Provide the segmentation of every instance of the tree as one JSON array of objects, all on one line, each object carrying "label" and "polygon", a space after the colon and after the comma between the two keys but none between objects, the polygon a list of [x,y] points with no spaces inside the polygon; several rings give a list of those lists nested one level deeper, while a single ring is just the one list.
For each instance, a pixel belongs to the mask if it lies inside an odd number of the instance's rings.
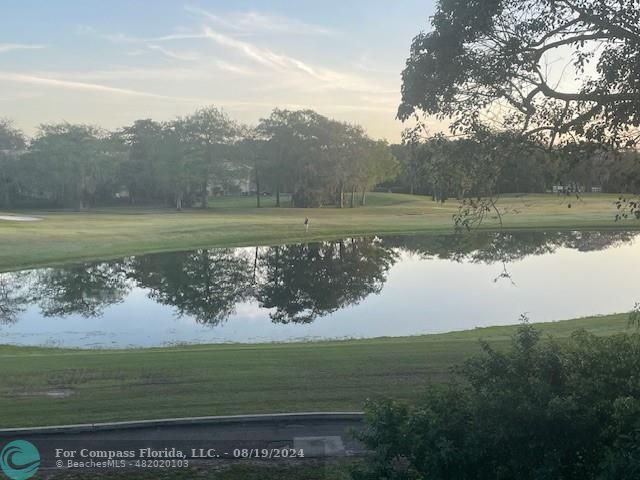
[{"label": "tree", "polygon": [[[355,183],[361,190],[362,194],[360,200],[360,205],[364,206],[366,202],[366,194],[369,189],[376,185],[392,179],[396,178],[399,172],[399,162],[392,152],[387,142],[382,140],[374,141],[366,139],[364,143],[364,147],[360,150],[359,157],[356,161],[357,169],[355,176]],[[352,208],[353,206],[353,196],[352,198]]]},{"label": "tree", "polygon": [[236,153],[241,162],[252,171],[252,175],[256,190],[256,207],[260,208],[264,185],[269,182],[271,177],[270,172],[271,163],[269,158],[267,145],[265,140],[256,129],[245,128],[242,134],[242,138],[237,145]]},{"label": "tree", "polygon": [[17,178],[19,174],[20,160],[20,156],[24,151],[26,147],[26,140],[22,132],[14,128],[9,120],[4,119],[0,119],[0,206],[7,208],[11,208],[18,186]]},{"label": "tree", "polygon": [[201,207],[206,209],[209,195],[209,185],[211,180],[216,180],[221,184],[233,169],[230,161],[232,154],[231,149],[238,139],[241,131],[240,127],[234,122],[221,110],[213,106],[200,109],[183,119],[181,123],[183,139],[189,146],[189,153],[194,159],[191,171],[200,178],[200,193]]},{"label": "tree", "polygon": [[321,148],[321,160],[325,167],[320,174],[325,176],[330,191],[335,189],[336,197],[336,203],[340,208],[344,208],[344,199],[345,189],[350,185],[352,194],[352,207],[353,205],[353,195],[357,184],[358,168],[358,160],[363,157],[364,141],[364,133],[361,127],[351,125],[323,118],[324,136],[324,142]]},{"label": "tree", "polygon": [[258,134],[266,140],[267,155],[269,160],[269,169],[273,177],[276,195],[276,206],[281,207],[280,194],[283,187],[288,169],[290,173],[290,178],[294,178],[295,172],[289,170],[289,167],[293,165],[298,151],[300,150],[299,142],[301,141],[296,132],[296,125],[297,115],[293,112],[286,110],[274,109],[268,117],[261,119],[256,130]]},{"label": "tree", "polygon": [[319,160],[326,141],[326,130],[322,130],[328,119],[311,110],[292,111],[288,110],[274,109],[270,116],[260,121],[257,130],[267,141],[267,146],[271,160],[271,167],[275,175],[276,197],[276,205],[280,207],[280,193],[284,185],[288,185],[292,190],[292,200],[295,206],[301,207],[316,206],[322,202],[323,198],[319,198],[318,185],[324,183],[327,179],[322,179],[320,170],[325,164]]},{"label": "tree", "polygon": [[422,163],[418,161],[409,145],[404,143],[400,144],[394,144],[389,147],[392,153],[396,158],[398,162],[399,173],[397,179],[397,183],[407,188],[407,191],[412,195],[416,193],[415,184],[415,180],[421,177],[420,168],[421,170]]},{"label": "tree", "polygon": [[375,142],[368,137],[362,127],[330,119],[310,110],[292,111],[275,109],[269,117],[261,120],[256,132],[265,139],[265,148],[268,153],[270,169],[278,174],[275,179],[278,205],[280,186],[287,184],[291,188],[293,205],[300,207],[310,207],[333,203],[343,208],[345,192],[351,188],[351,205],[355,206],[355,191],[362,188],[364,201],[366,190],[375,184],[397,175],[397,162],[385,142]]},{"label": "tree", "polygon": [[390,400],[371,401],[366,408],[367,428],[359,436],[372,453],[365,465],[354,472],[354,480],[384,479],[477,480],[611,480],[636,478],[640,469],[640,381],[636,373],[640,367],[640,334],[599,337],[583,331],[574,333],[567,343],[541,340],[541,332],[524,323],[518,330],[508,350],[496,349],[483,342],[484,354],[470,359],[457,369],[460,380],[445,388],[430,388],[421,402],[412,407]]},{"label": "tree", "polygon": [[150,200],[165,199],[166,193],[166,187],[160,183],[160,168],[156,160],[160,150],[160,142],[163,126],[158,122],[148,119],[134,121],[133,125],[124,128],[115,134],[127,148],[128,154],[126,159],[120,166],[119,174],[122,184],[127,187],[129,202],[132,206],[142,200]]},{"label": "tree", "polygon": [[74,205],[81,209],[88,207],[92,202],[101,184],[114,176],[116,171],[114,167],[116,158],[111,149],[113,145],[103,131],[91,126],[61,123],[40,126],[38,134],[32,143],[27,156],[34,168],[33,174],[34,182],[39,182],[39,188],[49,194],[55,203],[70,206]]},{"label": "tree", "polygon": [[[542,139],[550,146],[558,139],[583,138],[614,146],[635,144],[640,138],[637,129],[640,119],[636,113],[640,105],[640,16],[637,0],[622,0],[618,2],[604,2],[597,0],[519,0],[468,2],[441,0],[432,21],[433,31],[415,36],[403,75],[402,101],[397,115],[403,120],[420,111],[454,119],[453,130],[469,130],[489,112],[497,114],[503,127],[515,128],[527,135]],[[583,78],[571,92],[556,86],[548,64],[568,55],[567,67]]]},{"label": "tree", "polygon": [[[402,101],[398,111],[399,118],[403,120],[421,112],[453,120],[453,130],[467,132],[492,115],[504,128],[515,129],[528,136],[543,140],[550,147],[559,139],[586,139],[613,146],[634,145],[640,138],[637,128],[640,124],[640,44],[640,6],[637,0],[623,0],[612,2],[596,0],[493,0],[474,2],[440,0],[431,22],[433,31],[415,36],[402,78]],[[570,92],[567,87],[559,87],[548,66],[562,56],[569,57],[567,68],[582,78]]]},{"label": "tree", "polygon": [[157,155],[163,181],[168,187],[177,211],[182,211],[183,205],[191,206],[198,192],[202,198],[204,188],[204,196],[208,195],[208,180],[203,181],[203,175],[208,176],[208,166],[203,165],[203,158],[200,154],[199,148],[195,147],[191,140],[190,127],[185,119],[177,119],[173,121],[163,124],[160,140],[160,150]]}]

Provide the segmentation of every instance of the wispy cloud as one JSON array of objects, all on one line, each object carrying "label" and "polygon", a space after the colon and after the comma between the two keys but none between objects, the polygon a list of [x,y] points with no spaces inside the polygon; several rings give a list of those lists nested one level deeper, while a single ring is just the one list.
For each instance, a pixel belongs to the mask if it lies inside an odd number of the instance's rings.
[{"label": "wispy cloud", "polygon": [[[195,7],[186,7],[198,22],[174,29],[165,34],[143,36],[121,32],[102,32],[90,27],[78,27],[77,32],[114,44],[122,55],[123,64],[71,72],[33,71],[21,82],[107,94],[152,98],[184,105],[213,103],[237,111],[256,112],[260,115],[276,106],[288,108],[314,108],[329,114],[370,115],[393,118],[399,95],[395,80],[378,72],[374,75],[356,61],[348,64],[337,63],[325,64],[289,52],[290,39],[305,34],[333,36],[338,33],[319,26],[288,18],[252,12],[215,14]],[[187,85],[204,97],[210,93],[219,98],[197,99],[149,93],[144,87],[151,78],[166,91],[180,93]],[[160,65],[158,54],[165,58]],[[134,64],[131,57],[137,57]]]},{"label": "wispy cloud", "polygon": [[[220,60],[205,60],[197,63],[189,63],[184,66],[150,67],[142,67],[116,66],[112,68],[87,70],[68,70],[63,72],[55,71],[34,71],[29,73],[34,76],[60,80],[71,79],[82,82],[97,83],[117,81],[126,81],[130,80],[137,81],[153,80],[157,81],[182,82],[190,80],[210,80],[212,76],[224,72],[244,76],[256,76],[260,73],[247,67]],[[134,56],[140,55],[136,52]]]},{"label": "wispy cloud", "polygon": [[112,33],[104,33],[99,31],[93,27],[85,25],[80,25],[76,27],[76,33],[83,35],[89,35],[101,38],[115,44],[144,44],[158,42],[165,42],[177,40],[198,39],[204,38],[204,34],[187,32],[169,34],[152,37],[139,37],[120,32]]},{"label": "wispy cloud", "polygon": [[[389,89],[383,87],[375,80],[350,72],[312,65],[304,61],[286,54],[274,51],[262,44],[250,41],[245,37],[238,37],[237,33],[250,29],[257,31],[269,30],[293,33],[300,29],[314,31],[315,26],[282,17],[268,16],[252,12],[222,16],[194,7],[185,7],[191,12],[200,16],[204,21],[204,25],[198,30],[183,30],[169,34],[149,38],[137,37],[122,33],[100,33],[91,27],[78,27],[78,32],[96,35],[113,43],[143,45],[148,49],[156,51],[169,58],[182,61],[202,62],[209,58],[209,65],[215,65],[218,69],[240,75],[271,75],[274,85],[287,84],[294,88],[298,87],[303,91],[337,90],[350,91],[362,91],[372,93],[389,93]],[[208,39],[229,52],[241,55],[245,60],[249,60],[260,67],[259,72],[226,59],[221,59],[218,54],[214,60],[205,51],[195,52],[191,51],[187,52],[166,48],[163,43],[188,39]],[[225,28],[214,28],[213,23],[223,26]],[[136,56],[141,53],[136,49]]]},{"label": "wispy cloud", "polygon": [[4,53],[19,50],[33,50],[46,48],[46,45],[29,44],[5,43],[0,43],[0,53]]},{"label": "wispy cloud", "polygon": [[326,68],[313,66],[303,61],[287,55],[278,53],[266,48],[244,40],[240,40],[216,31],[209,27],[204,27],[204,35],[221,46],[231,49],[243,55],[247,58],[263,66],[279,72],[286,78],[287,74],[294,75],[303,74],[316,80],[315,89],[338,89],[385,93],[389,93],[389,90],[382,87],[375,82],[359,76]]},{"label": "wispy cloud", "polygon": [[7,81],[22,84],[32,84],[36,85],[54,87],[79,91],[86,91],[131,96],[144,97],[156,99],[196,103],[202,103],[203,99],[170,96],[135,90],[108,86],[100,84],[80,82],[73,80],[69,80],[37,76],[18,73],[12,73],[0,72],[0,81]]},{"label": "wispy cloud", "polygon": [[258,47],[248,42],[242,41],[214,30],[208,27],[204,27],[204,37],[212,40],[221,46],[230,48],[242,54],[246,57],[267,67],[274,68],[284,67],[288,64],[295,64],[295,60],[282,55],[277,54],[265,48]]},{"label": "wispy cloud", "polygon": [[281,16],[263,14],[257,11],[237,12],[224,15],[217,15],[203,9],[191,6],[188,6],[184,8],[191,13],[205,18],[223,28],[238,34],[249,35],[263,33],[278,33],[302,35],[313,35],[336,36],[337,32],[328,28],[318,25],[307,23],[299,20]]},{"label": "wispy cloud", "polygon": [[147,48],[151,50],[156,51],[171,59],[176,59],[182,61],[197,61],[201,59],[201,56],[196,52],[185,52],[177,51],[165,48],[159,45],[148,43]]}]

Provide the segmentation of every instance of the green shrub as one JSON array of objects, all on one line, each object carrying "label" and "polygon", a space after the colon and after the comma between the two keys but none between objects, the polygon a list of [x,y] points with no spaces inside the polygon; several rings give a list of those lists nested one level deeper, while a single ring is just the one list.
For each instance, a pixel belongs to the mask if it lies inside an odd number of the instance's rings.
[{"label": "green shrub", "polygon": [[519,328],[508,351],[497,351],[483,343],[484,354],[469,360],[457,370],[459,381],[443,389],[433,389],[416,405],[410,407],[391,400],[369,402],[366,409],[368,428],[358,436],[372,452],[367,462],[352,474],[356,480],[612,480],[640,479],[640,338],[639,334],[598,337],[583,331],[574,333],[569,342],[541,341],[539,331],[526,323]]}]

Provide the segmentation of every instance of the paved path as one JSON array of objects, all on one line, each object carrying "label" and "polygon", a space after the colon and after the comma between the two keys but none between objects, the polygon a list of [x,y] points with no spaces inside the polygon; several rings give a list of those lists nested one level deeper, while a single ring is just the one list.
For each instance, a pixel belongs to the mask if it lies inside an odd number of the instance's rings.
[{"label": "paved path", "polygon": [[[365,451],[349,432],[363,427],[362,413],[358,412],[334,412],[330,413],[312,413],[190,418],[120,423],[0,430],[0,448],[10,441],[17,439],[31,441],[38,449],[42,458],[41,471],[48,472],[60,471],[55,462],[62,460],[66,463],[68,459],[55,454],[57,449],[75,453],[72,458],[76,460],[88,460],[80,457],[80,451],[136,451],[135,459],[142,458],[140,452],[147,448],[161,455],[171,455],[178,451],[186,452],[193,461],[220,461],[261,457],[278,458],[284,453],[304,451],[304,458],[323,458],[359,455]],[[206,458],[193,458],[193,452],[205,453]]]}]

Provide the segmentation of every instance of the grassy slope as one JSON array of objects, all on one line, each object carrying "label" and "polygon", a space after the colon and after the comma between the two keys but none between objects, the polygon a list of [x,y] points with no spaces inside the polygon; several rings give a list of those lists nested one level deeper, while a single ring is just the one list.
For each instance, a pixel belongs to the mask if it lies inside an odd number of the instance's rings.
[{"label": "grassy slope", "polygon": [[[457,202],[452,201],[442,204],[431,202],[429,198],[397,194],[370,194],[368,207],[341,210],[333,208],[306,210],[287,208],[273,208],[273,199],[264,199],[266,208],[256,209],[252,198],[238,197],[213,200],[209,210],[178,213],[169,210],[109,209],[81,213],[73,212],[25,212],[45,215],[41,222],[14,222],[0,221],[0,271],[86,259],[99,259],[135,254],[203,247],[260,245],[333,238],[355,234],[424,232],[422,233],[452,232],[452,214],[457,210]],[[503,219],[507,228],[600,229],[612,228],[639,229],[640,222],[614,222],[616,195],[585,195],[579,200],[551,195],[507,196],[500,199],[499,205],[510,212]],[[310,216],[311,230],[304,233],[303,220],[305,216]],[[496,220],[489,220],[484,227],[496,228]]]},{"label": "grassy slope", "polygon": [[[0,427],[45,425],[135,419],[249,413],[324,410],[360,410],[366,397],[389,395],[402,399],[415,399],[430,381],[440,383],[450,380],[450,367],[479,351],[478,337],[488,340],[497,346],[506,345],[515,327],[490,327],[468,331],[426,336],[312,343],[244,345],[209,345],[152,349],[110,351],[70,350],[0,346]],[[577,328],[585,328],[603,335],[626,331],[626,315],[613,315],[539,325],[545,332],[561,339]],[[67,398],[47,398],[46,393],[56,389],[68,389],[73,393]]]}]

